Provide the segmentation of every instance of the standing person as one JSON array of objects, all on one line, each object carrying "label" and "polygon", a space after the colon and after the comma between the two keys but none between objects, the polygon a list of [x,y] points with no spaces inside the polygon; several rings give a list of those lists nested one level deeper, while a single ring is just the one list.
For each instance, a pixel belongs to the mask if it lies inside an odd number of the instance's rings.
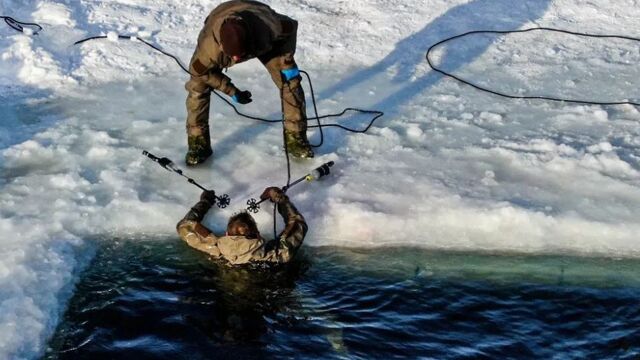
[{"label": "standing person", "polygon": [[291,261],[302,244],[308,228],[304,218],[289,200],[287,195],[280,189],[276,187],[271,187],[264,190],[261,199],[268,199],[277,204],[278,211],[286,223],[285,228],[277,238],[270,241],[265,241],[259,232],[255,221],[249,213],[242,212],[231,217],[228,222],[226,233],[222,235],[217,235],[213,233],[201,223],[206,214],[215,202],[215,193],[211,191],[204,191],[201,195],[200,199],[177,225],[178,234],[189,246],[206,253],[217,259],[225,260],[229,265],[237,265],[251,263],[270,263],[283,264]]},{"label": "standing person", "polygon": [[294,59],[298,21],[276,12],[268,6],[257,1],[243,0],[231,0],[223,3],[215,8],[208,16],[198,38],[198,44],[191,60],[189,69],[191,76],[185,87],[188,92],[186,104],[188,114],[186,123],[188,140],[187,165],[196,165],[206,160],[212,153],[209,126],[210,97],[212,89],[219,90],[232,98],[236,103],[246,104],[252,101],[250,92],[246,90],[239,90],[222,71],[234,65],[257,57],[267,69],[280,92],[283,110],[285,133],[285,144],[290,154],[300,158],[309,158],[315,156],[306,136],[307,126],[305,96],[301,84],[301,77]]}]

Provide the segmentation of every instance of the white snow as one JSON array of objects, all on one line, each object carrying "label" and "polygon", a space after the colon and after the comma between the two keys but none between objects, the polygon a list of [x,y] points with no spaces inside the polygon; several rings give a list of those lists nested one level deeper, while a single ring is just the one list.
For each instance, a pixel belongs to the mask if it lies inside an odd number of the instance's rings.
[{"label": "white snow", "polygon": [[33,20],[41,25],[49,27],[54,25],[58,25],[72,28],[76,26],[76,22],[72,17],[71,11],[66,5],[45,1],[37,2],[36,11],[32,13]]},{"label": "white snow", "polygon": [[109,31],[106,36],[109,41],[116,42],[118,41],[119,36],[116,32],[112,31]]},{"label": "white snow", "polygon": [[[379,109],[387,114],[366,134],[350,134],[326,128],[325,143],[314,160],[292,163],[294,178],[331,159],[336,162],[332,176],[320,182],[294,187],[289,194],[311,224],[306,246],[366,246],[411,245],[434,249],[640,257],[640,219],[640,113],[635,106],[602,106],[501,99],[432,73],[423,58],[428,47],[443,38],[472,30],[501,30],[545,26],[599,34],[608,33],[640,37],[637,22],[640,10],[635,1],[527,0],[436,0],[426,3],[417,0],[307,1],[273,0],[267,3],[300,21],[297,62],[312,75],[322,115],[350,107]],[[0,25],[0,234],[0,359],[36,358],[42,353],[72,291],[77,274],[90,260],[94,243],[124,236],[157,235],[176,238],[174,226],[199,196],[199,190],[140,156],[143,149],[175,160],[182,169],[186,143],[184,128],[185,76],[172,60],[135,41],[117,41],[120,34],[146,39],[188,62],[204,17],[220,1],[206,0],[88,0],[84,1],[0,0],[0,14],[43,24],[45,31],[29,36]],[[477,35],[451,41],[435,51],[432,57],[440,66],[476,83],[511,93],[606,101],[639,100],[639,43],[618,39],[589,39],[554,33],[532,32],[502,36]],[[206,221],[218,230],[226,218],[268,185],[282,185],[286,180],[280,126],[268,126],[240,118],[214,96],[211,119],[215,161],[187,172],[199,181],[233,197],[231,208],[212,211]],[[278,95],[265,70],[254,60],[228,70],[237,87],[252,90],[254,102],[240,109],[247,113],[272,118],[280,117]],[[267,235],[271,232],[269,211],[262,211],[257,217]],[[340,120],[348,126],[363,126],[366,117],[354,116]],[[105,35],[109,38],[72,46],[73,42],[92,35]],[[312,143],[320,138],[314,130]]]}]

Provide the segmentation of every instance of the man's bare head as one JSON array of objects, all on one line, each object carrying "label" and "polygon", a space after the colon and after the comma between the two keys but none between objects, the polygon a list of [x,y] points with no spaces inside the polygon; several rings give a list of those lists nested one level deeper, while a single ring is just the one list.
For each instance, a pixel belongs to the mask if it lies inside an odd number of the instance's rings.
[{"label": "man's bare head", "polygon": [[227,235],[232,236],[244,236],[253,239],[258,239],[259,233],[255,220],[249,213],[243,211],[239,213],[232,216],[229,220],[227,228]]}]

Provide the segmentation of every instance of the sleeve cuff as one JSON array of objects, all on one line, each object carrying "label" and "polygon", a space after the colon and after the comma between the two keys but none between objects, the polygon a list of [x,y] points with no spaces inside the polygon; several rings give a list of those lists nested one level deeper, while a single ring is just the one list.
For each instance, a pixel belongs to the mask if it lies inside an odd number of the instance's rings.
[{"label": "sleeve cuff", "polygon": [[300,76],[300,72],[298,68],[299,67],[293,67],[293,68],[281,70],[281,72],[285,81],[290,81],[290,80]]}]

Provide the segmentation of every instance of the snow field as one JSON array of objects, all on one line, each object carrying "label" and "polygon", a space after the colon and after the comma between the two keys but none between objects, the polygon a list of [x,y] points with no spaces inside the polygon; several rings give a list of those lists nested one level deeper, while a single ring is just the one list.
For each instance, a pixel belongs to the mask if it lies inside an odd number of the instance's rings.
[{"label": "snow field", "polygon": [[[476,0],[407,1],[385,0],[360,1],[280,0],[267,3],[301,21],[297,55],[299,66],[312,74],[322,115],[348,106],[377,109],[387,113],[365,136],[327,129],[325,143],[313,161],[292,163],[294,179],[329,159],[336,162],[333,175],[322,182],[296,186],[290,194],[311,225],[307,245],[370,246],[411,245],[435,249],[639,257],[638,243],[640,112],[633,106],[607,107],[499,99],[431,73],[423,58],[428,46],[446,37],[472,30],[555,26],[569,30],[634,35],[639,9],[632,0],[586,2],[578,0],[537,1]],[[197,189],[140,156],[143,149],[175,160],[181,168],[185,150],[183,73],[167,58],[134,41],[115,39],[119,33],[149,40],[188,62],[204,16],[218,1],[185,0],[103,1],[0,0],[0,13],[40,23],[46,30],[32,37],[0,26],[0,280],[0,358],[34,358],[41,354],[72,291],[78,272],[89,262],[94,243],[120,237],[172,237],[175,224],[199,196]],[[638,45],[628,41],[592,41],[560,35],[538,34],[460,39],[438,51],[437,57],[444,67],[470,79],[518,93],[538,93],[605,100],[638,99]],[[187,172],[197,180],[233,197],[230,209],[212,211],[205,221],[219,231],[226,218],[268,185],[281,185],[286,181],[279,128],[241,119],[215,98],[211,118],[215,161]],[[278,119],[278,95],[264,70],[254,61],[228,70],[238,87],[251,90],[255,100],[241,111]],[[75,47],[70,45],[85,36],[102,34],[111,37]],[[271,234],[269,210],[257,215],[264,233]],[[340,121],[351,126],[362,125],[365,120],[356,115]]]}]

